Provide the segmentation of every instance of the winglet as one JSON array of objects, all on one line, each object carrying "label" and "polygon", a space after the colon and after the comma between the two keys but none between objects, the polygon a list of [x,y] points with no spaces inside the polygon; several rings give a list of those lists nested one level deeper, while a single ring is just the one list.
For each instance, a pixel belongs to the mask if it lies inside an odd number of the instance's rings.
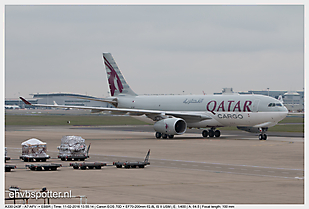
[{"label": "winglet", "polygon": [[18,97],[27,105],[33,105],[31,103],[22,97]]}]

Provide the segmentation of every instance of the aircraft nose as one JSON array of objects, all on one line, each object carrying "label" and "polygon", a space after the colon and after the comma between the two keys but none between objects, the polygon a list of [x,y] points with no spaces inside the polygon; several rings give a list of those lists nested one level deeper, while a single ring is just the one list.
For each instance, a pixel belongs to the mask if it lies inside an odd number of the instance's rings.
[{"label": "aircraft nose", "polygon": [[284,119],[288,114],[288,110],[284,105],[282,112],[282,114],[281,114],[283,118]]},{"label": "aircraft nose", "polygon": [[286,115],[288,114],[288,110],[284,105],[284,111]]}]

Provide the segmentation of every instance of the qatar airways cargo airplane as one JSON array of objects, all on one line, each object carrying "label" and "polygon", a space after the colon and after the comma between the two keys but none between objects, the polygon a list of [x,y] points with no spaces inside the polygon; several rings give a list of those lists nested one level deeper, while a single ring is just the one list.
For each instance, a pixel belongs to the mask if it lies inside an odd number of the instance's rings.
[{"label": "qatar airways cargo airplane", "polygon": [[220,137],[221,133],[217,128],[227,126],[236,126],[238,129],[259,134],[259,140],[267,140],[266,132],[269,127],[273,126],[286,117],[288,111],[279,100],[271,97],[260,95],[245,95],[233,94],[211,95],[177,95],[147,96],[137,95],[130,87],[123,76],[111,54],[109,53],[103,53],[103,62],[106,68],[107,76],[111,97],[98,101],[106,102],[113,104],[116,108],[92,107],[83,107],[79,106],[32,104],[23,98],[20,97],[26,104],[35,106],[67,108],[88,109],[93,112],[110,111],[116,114],[145,115],[155,121],[154,128],[156,138],[172,138],[176,135],[184,134],[188,128],[203,128],[202,137]]}]

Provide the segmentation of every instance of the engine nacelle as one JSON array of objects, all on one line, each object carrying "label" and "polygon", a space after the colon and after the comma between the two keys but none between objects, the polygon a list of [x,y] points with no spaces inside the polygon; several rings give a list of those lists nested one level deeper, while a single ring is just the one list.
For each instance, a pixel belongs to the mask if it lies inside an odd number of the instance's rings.
[{"label": "engine nacelle", "polygon": [[237,126],[238,129],[241,130],[248,132],[255,133],[260,133],[264,131],[267,131],[268,128],[253,127],[241,126]]},{"label": "engine nacelle", "polygon": [[180,135],[186,132],[187,125],[185,121],[183,119],[177,118],[169,118],[158,121],[154,125],[155,132],[156,131],[164,134],[173,135]]}]

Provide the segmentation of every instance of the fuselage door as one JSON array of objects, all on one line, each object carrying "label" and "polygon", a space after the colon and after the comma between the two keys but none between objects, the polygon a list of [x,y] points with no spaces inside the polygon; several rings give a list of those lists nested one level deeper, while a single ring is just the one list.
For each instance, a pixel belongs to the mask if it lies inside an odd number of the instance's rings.
[{"label": "fuselage door", "polygon": [[253,112],[258,112],[258,108],[260,100],[256,99],[255,101],[254,99],[253,108]]}]

